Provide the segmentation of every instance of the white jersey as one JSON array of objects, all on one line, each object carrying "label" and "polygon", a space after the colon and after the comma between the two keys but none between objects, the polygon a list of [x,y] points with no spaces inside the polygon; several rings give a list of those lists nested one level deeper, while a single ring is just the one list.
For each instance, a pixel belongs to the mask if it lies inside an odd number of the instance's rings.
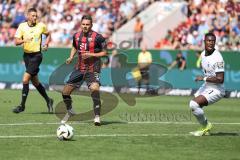
[{"label": "white jersey", "polygon": [[[211,55],[207,56],[205,56],[205,52],[204,50],[201,54],[201,59],[202,59],[201,63],[202,67],[205,77],[215,77],[217,72],[224,72],[224,61],[219,51],[215,50]],[[195,94],[195,98],[196,97],[200,95],[204,96],[207,100],[209,105],[216,102],[222,98],[225,94],[223,84],[219,84],[207,82],[205,82],[199,89]]]},{"label": "white jersey", "polygon": [[[216,50],[210,55],[209,56],[205,56],[205,52],[204,50],[201,54],[201,60],[202,58],[201,64],[204,74],[205,77],[215,77],[217,72],[224,72],[224,61],[220,52]],[[207,82],[204,84],[207,85],[219,88],[219,89],[223,89],[223,84],[218,84]]]}]

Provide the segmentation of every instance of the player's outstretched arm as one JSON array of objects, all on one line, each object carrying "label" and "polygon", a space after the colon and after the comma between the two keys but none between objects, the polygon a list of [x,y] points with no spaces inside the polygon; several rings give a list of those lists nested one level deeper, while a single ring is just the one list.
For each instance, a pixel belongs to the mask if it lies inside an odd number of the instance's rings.
[{"label": "player's outstretched arm", "polygon": [[75,55],[77,50],[76,49],[74,46],[72,46],[69,58],[66,60],[66,64],[70,64],[72,61]]},{"label": "player's outstretched arm", "polygon": [[221,84],[224,82],[224,72],[217,72],[215,77],[209,77],[197,76],[195,80],[196,81],[204,81],[212,83],[216,83]]},{"label": "player's outstretched arm", "polygon": [[51,40],[51,36],[50,32],[46,32],[48,33],[45,33],[46,37],[46,40],[44,46],[42,48],[43,51],[46,51],[48,48],[49,44]]}]

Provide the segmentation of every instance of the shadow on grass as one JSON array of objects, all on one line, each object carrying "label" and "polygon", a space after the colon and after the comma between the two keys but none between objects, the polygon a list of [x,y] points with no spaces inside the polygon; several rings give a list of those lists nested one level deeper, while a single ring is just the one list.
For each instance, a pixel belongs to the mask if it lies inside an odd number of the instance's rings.
[{"label": "shadow on grass", "polygon": [[[118,124],[127,124],[127,122],[117,121],[101,121],[101,126],[107,125]],[[72,123],[76,124],[81,123],[90,124],[91,125],[92,124],[93,126],[93,121],[89,120],[87,121],[69,121],[69,123]]]},{"label": "shadow on grass", "polygon": [[102,120],[101,125],[105,125],[118,124],[127,124],[127,122],[117,121],[103,121]]},{"label": "shadow on grass", "polygon": [[50,114],[50,115],[55,113],[51,112],[34,112],[32,113],[25,113],[28,114]]},{"label": "shadow on grass", "polygon": [[215,133],[211,133],[210,137],[211,136],[240,136],[240,133],[235,133],[237,132],[233,133],[235,132],[217,132]]},{"label": "shadow on grass", "polygon": [[72,142],[77,141],[77,140],[73,138],[74,139],[66,140],[61,140],[57,139],[61,142]]}]

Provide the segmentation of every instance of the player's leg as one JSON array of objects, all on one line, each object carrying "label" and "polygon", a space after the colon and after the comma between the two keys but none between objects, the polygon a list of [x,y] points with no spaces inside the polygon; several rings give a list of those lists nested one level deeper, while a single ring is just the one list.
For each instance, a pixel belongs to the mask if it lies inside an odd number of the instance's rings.
[{"label": "player's leg", "polygon": [[15,113],[19,113],[24,111],[25,109],[25,105],[29,91],[29,82],[31,78],[31,75],[29,73],[25,72],[23,76],[22,83],[23,83],[22,94],[21,104],[13,109],[14,114]]},{"label": "player's leg", "polygon": [[201,125],[204,126],[208,125],[207,124],[207,119],[204,115],[203,106],[207,106],[208,105],[208,101],[207,100],[203,95],[200,95],[196,97],[190,101],[189,106],[193,114]]},{"label": "player's leg", "polygon": [[198,130],[200,131],[193,132],[189,132],[192,134],[196,136],[200,136],[208,134],[210,133],[208,133],[212,127],[212,124],[209,122],[208,121],[204,114],[203,107],[216,102],[221,99],[223,95],[222,95],[220,90],[212,88],[208,88],[202,87],[197,93],[196,97],[194,99],[190,101],[189,105],[192,111],[193,115],[197,118],[198,122],[202,125],[202,129]]},{"label": "player's leg", "polygon": [[88,73],[85,75],[85,79],[90,90],[93,103],[93,108],[95,117],[94,119],[94,123],[96,126],[100,126],[101,122],[100,124],[100,115],[101,107],[100,90],[99,92],[100,88],[99,73],[95,72],[93,73]]},{"label": "player's leg", "polygon": [[142,87],[142,83],[144,83],[144,73],[142,69],[139,69],[140,75],[140,79],[138,81],[138,94],[140,94],[140,91]]},{"label": "player's leg", "polygon": [[63,101],[66,107],[67,111],[67,112],[61,121],[62,124],[64,124],[68,121],[70,117],[75,115],[75,111],[74,113],[72,106],[72,100],[71,95],[72,91],[76,88],[72,85],[66,84],[63,89],[62,93]]},{"label": "player's leg", "polygon": [[48,110],[48,112],[53,112],[53,99],[50,98],[47,94],[45,89],[41,83],[39,82],[38,75],[36,75],[31,78],[32,83],[36,88],[41,95],[45,100],[47,104]]},{"label": "player's leg", "polygon": [[33,84],[41,95],[43,96],[47,103],[48,111],[53,111],[52,106],[53,104],[53,100],[49,98],[44,87],[41,84],[38,79],[38,76],[37,76],[40,70],[39,67],[42,61],[42,53],[40,52],[36,53],[35,53],[31,55],[29,55],[29,61],[27,69],[27,72],[32,76],[31,80]]},{"label": "player's leg", "polygon": [[67,110],[71,110],[72,108],[72,102],[71,95],[72,91],[76,88],[72,85],[67,84],[67,85],[64,86],[62,93],[63,100],[66,106]]},{"label": "player's leg", "polygon": [[95,114],[94,123],[97,126],[101,125],[100,124],[100,115],[101,105],[100,94],[99,90],[100,86],[99,83],[95,82],[94,82],[90,84],[89,88],[91,92],[91,95],[93,102],[94,116]]},{"label": "player's leg", "polygon": [[204,116],[204,111],[202,107],[208,105],[208,101],[206,97],[204,95],[200,95],[194,98],[194,99],[190,101],[189,106],[192,111],[193,114],[201,125],[202,127],[202,128],[196,131],[189,133],[195,136],[200,136],[209,135],[209,132],[212,128],[212,124],[209,122],[208,121],[205,115]]},{"label": "player's leg", "polygon": [[140,94],[141,87],[141,83],[142,79],[141,79],[139,80],[138,81],[138,94]]},{"label": "player's leg", "polygon": [[94,82],[90,84],[89,88],[91,92],[91,96],[93,101],[93,106],[95,117],[96,115],[100,116],[100,111],[101,103],[100,96],[99,87],[100,89],[99,83]]},{"label": "player's leg", "polygon": [[30,65],[31,56],[28,54],[24,53],[23,58],[25,65],[26,71],[23,76],[22,82],[23,84],[22,93],[22,97],[21,104],[13,109],[14,114],[15,113],[19,113],[24,111],[25,109],[25,105],[27,98],[29,90],[29,82],[31,78]]},{"label": "player's leg", "polygon": [[143,73],[142,75],[144,83],[146,87],[146,93],[149,93],[150,90],[149,85],[149,68],[146,68]]},{"label": "player's leg", "polygon": [[64,117],[61,121],[61,123],[66,123],[71,116],[75,115],[75,112],[73,111],[72,102],[71,94],[72,92],[75,88],[79,88],[83,82],[83,77],[84,75],[78,70],[74,70],[71,74],[68,81],[67,80],[66,84],[63,89],[62,93],[63,101],[66,107],[67,111],[66,115]]}]

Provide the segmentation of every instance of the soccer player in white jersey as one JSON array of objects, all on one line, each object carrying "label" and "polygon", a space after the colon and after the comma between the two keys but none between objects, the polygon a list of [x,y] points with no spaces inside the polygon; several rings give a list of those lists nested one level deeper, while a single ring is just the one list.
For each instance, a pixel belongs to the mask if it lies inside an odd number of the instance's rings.
[{"label": "soccer player in white jersey", "polygon": [[225,93],[223,84],[224,82],[224,61],[220,52],[216,50],[215,49],[216,36],[212,33],[207,33],[204,38],[205,50],[201,53],[201,57],[202,61],[201,64],[204,74],[204,76],[196,76],[195,82],[196,81],[204,81],[204,83],[195,94],[195,98],[192,99],[189,104],[190,108],[191,109],[193,114],[201,125],[202,125],[202,127],[199,131],[190,132],[190,134],[196,136],[200,136],[209,135],[209,131],[212,129],[212,125],[207,119],[204,114],[203,107],[216,102],[221,99],[224,95]]}]

